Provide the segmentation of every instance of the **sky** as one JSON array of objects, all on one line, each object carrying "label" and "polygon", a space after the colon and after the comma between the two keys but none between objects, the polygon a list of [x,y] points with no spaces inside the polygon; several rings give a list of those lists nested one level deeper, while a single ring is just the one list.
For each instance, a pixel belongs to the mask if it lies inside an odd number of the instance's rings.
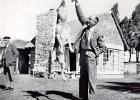
[{"label": "sky", "polygon": [[[0,37],[2,37],[6,35],[11,36],[12,39],[20,39],[24,40],[29,41],[35,36],[37,32],[36,27],[36,15],[43,13],[46,13],[50,10],[48,9],[57,8],[61,2],[61,0],[0,0]],[[87,17],[92,14],[93,15],[97,15],[103,13],[108,12],[115,3],[118,2],[119,6],[120,19],[125,18],[123,17],[128,16],[128,18],[130,18],[133,10],[134,10],[136,5],[139,3],[140,3],[140,0],[79,0],[79,2],[84,13],[86,17]],[[72,20],[77,19],[76,13],[75,12],[74,3],[71,3],[71,0],[65,0],[67,4],[68,16],[67,14],[68,20],[68,21]]]}]

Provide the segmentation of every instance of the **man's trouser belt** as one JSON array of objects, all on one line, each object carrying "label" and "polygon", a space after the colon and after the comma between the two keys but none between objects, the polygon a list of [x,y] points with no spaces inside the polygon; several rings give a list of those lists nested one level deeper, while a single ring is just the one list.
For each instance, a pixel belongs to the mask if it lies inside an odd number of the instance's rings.
[{"label": "man's trouser belt", "polygon": [[84,52],[89,51],[94,52],[90,49],[82,49],[79,51]]}]

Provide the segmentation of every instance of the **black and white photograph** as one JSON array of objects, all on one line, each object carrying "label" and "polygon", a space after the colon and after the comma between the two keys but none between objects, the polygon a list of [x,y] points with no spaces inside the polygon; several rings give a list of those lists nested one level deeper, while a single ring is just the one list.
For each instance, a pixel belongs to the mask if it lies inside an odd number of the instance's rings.
[{"label": "black and white photograph", "polygon": [[140,100],[140,49],[140,0],[0,0],[0,100]]}]

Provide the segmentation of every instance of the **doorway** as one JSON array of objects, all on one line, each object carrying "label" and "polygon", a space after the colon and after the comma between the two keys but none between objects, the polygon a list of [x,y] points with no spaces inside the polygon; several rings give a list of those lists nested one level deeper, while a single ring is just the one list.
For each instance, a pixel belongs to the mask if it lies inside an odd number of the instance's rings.
[{"label": "doorway", "polygon": [[76,71],[76,53],[71,53],[70,51],[70,71]]}]

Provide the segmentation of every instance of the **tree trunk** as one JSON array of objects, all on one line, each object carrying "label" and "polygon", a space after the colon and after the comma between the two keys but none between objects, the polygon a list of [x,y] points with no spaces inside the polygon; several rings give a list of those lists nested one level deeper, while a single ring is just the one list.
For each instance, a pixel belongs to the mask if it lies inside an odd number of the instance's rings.
[{"label": "tree trunk", "polygon": [[131,48],[129,51],[129,62],[131,62],[131,54],[132,56],[131,52]]},{"label": "tree trunk", "polygon": [[136,51],[136,62],[139,62],[139,51]]}]

